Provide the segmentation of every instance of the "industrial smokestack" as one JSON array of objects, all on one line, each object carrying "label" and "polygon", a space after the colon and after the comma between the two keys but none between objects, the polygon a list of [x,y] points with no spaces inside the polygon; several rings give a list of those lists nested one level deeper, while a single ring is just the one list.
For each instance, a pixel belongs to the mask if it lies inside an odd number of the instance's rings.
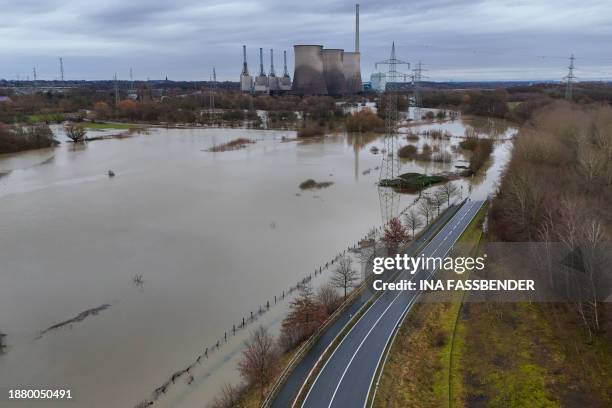
[{"label": "industrial smokestack", "polygon": [[359,4],[356,4],[356,8],[355,37],[355,52],[358,53],[359,51]]},{"label": "industrial smokestack", "polygon": [[361,78],[360,65],[359,38],[359,4],[356,4],[355,37],[355,52],[345,52],[343,56],[343,69],[347,87],[348,94],[355,94],[363,91],[363,86]]},{"label": "industrial smokestack", "polygon": [[243,45],[243,67],[242,72],[240,76],[240,86],[242,92],[253,92],[253,77],[250,76],[248,70],[246,56],[246,47],[247,46]]},{"label": "industrial smokestack", "polygon": [[324,75],[329,95],[344,95],[347,91],[346,82],[343,70],[343,55],[344,51],[341,49],[323,49]]},{"label": "industrial smokestack", "polygon": [[243,67],[241,75],[245,75],[247,76],[249,75],[248,71],[246,53],[246,45],[243,45]]},{"label": "industrial smokestack", "polygon": [[286,51],[283,51],[284,61],[284,71],[283,75],[279,80],[279,90],[282,91],[290,91],[292,86],[291,81],[291,79],[288,73],[287,64],[287,60]]},{"label": "industrial smokestack", "polygon": [[271,63],[269,77],[268,79],[270,92],[275,92],[279,90],[279,78],[276,77],[275,73],[273,57],[273,49],[270,49],[270,65]]},{"label": "industrial smokestack", "polygon": [[294,45],[295,63],[294,79],[292,89],[295,93],[302,95],[311,95],[315,94],[322,95],[327,95],[327,88],[324,76],[323,49],[322,45]]},{"label": "industrial smokestack", "polygon": [[265,76],[265,74],[263,66],[263,50],[260,46],[260,76]]},{"label": "industrial smokestack", "polygon": [[266,75],[263,66],[263,50],[264,49],[260,48],[260,71],[259,75],[255,78],[254,85],[254,91],[257,92],[269,93],[270,89],[269,84],[269,79]]},{"label": "industrial smokestack", "polygon": [[287,66],[287,61],[286,50],[283,51],[284,61],[284,72],[283,76],[285,77],[289,77]]},{"label": "industrial smokestack", "polygon": [[271,66],[270,68],[270,72],[269,76],[271,77],[275,77],[275,72],[273,58],[273,49],[270,49],[270,62]]}]

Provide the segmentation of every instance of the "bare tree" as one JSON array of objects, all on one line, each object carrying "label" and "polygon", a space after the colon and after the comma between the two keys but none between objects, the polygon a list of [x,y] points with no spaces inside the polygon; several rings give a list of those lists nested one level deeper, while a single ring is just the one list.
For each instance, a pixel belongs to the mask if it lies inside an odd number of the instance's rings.
[{"label": "bare tree", "polygon": [[543,186],[539,182],[536,176],[525,169],[516,172],[508,177],[508,199],[510,204],[506,210],[510,220],[518,226],[520,231],[527,231],[527,237],[531,240],[532,230],[538,223],[539,217],[544,208],[543,202],[544,198]]},{"label": "bare tree", "polygon": [[239,400],[240,394],[240,389],[232,384],[226,383],[222,388],[220,394],[214,401],[211,408],[233,408],[237,406]]},{"label": "bare tree", "polygon": [[419,205],[418,209],[421,214],[426,218],[426,224],[429,224],[430,220],[430,219],[433,215],[433,209],[434,211],[433,205],[430,198],[428,197],[424,197],[419,201]]},{"label": "bare tree", "polygon": [[422,220],[418,213],[413,209],[410,209],[405,215],[405,219],[407,227],[411,229],[412,235],[412,239],[414,239],[416,229],[420,228],[423,224]]},{"label": "bare tree", "polygon": [[339,259],[338,265],[334,271],[332,276],[330,282],[333,286],[344,290],[344,297],[346,300],[348,287],[349,288],[353,287],[355,283],[358,279],[357,271],[352,268],[352,261],[350,257],[344,256]]},{"label": "bare tree", "polygon": [[261,401],[265,396],[265,387],[273,376],[278,360],[278,355],[273,338],[263,326],[259,326],[256,330],[252,332],[250,338],[245,343],[245,348],[238,366],[241,375],[249,385],[257,385],[260,391]]},{"label": "bare tree", "polygon": [[69,123],[64,126],[66,136],[72,140],[75,143],[84,142],[86,134],[86,129],[81,125],[76,125],[72,123]]},{"label": "bare tree", "polygon": [[[565,196],[561,199],[559,205],[559,212],[560,216],[558,225],[555,231],[559,240],[566,248],[571,256],[573,256],[580,238],[580,228],[583,221],[582,210],[583,207],[577,198]],[[566,292],[569,297],[571,286],[570,282],[571,278],[568,273],[566,276]]]},{"label": "bare tree", "polygon": [[339,306],[341,302],[341,298],[337,291],[335,287],[328,283],[323,285],[318,289],[316,297],[317,302],[319,303],[327,315],[331,315]]},{"label": "bare tree", "polygon": [[580,138],[578,148],[578,164],[581,174],[583,175],[587,190],[590,190],[594,182],[605,170],[607,162],[605,155],[600,152],[599,150],[594,147],[587,141]]},{"label": "bare tree", "polygon": [[458,194],[459,190],[456,185],[449,181],[444,185],[440,187],[440,189],[443,193],[444,197],[445,198],[447,202],[447,206],[450,206],[450,200]]},{"label": "bare tree", "polygon": [[597,290],[600,282],[600,276],[606,265],[608,260],[605,258],[602,244],[605,239],[604,228],[601,221],[596,219],[590,219],[582,224],[582,240],[584,247],[582,253],[583,262],[587,281],[586,285],[590,295],[586,306],[591,310],[591,321],[587,323],[592,326],[597,333],[600,329],[600,324],[599,309],[598,305],[600,301]]},{"label": "bare tree", "polygon": [[434,193],[432,199],[432,201],[435,206],[437,210],[437,214],[439,217],[441,207],[446,200],[445,192],[441,189],[437,189]]}]

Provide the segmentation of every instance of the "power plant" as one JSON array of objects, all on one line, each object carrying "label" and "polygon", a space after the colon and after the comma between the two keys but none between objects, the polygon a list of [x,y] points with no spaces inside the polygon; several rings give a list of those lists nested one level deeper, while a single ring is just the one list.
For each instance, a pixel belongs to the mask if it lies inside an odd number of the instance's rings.
[{"label": "power plant", "polygon": [[287,70],[286,57],[286,52],[284,52],[284,72],[282,77],[277,77],[274,70],[273,49],[270,50],[270,71],[267,76],[263,67],[263,51],[260,47],[260,68],[259,75],[253,79],[248,72],[246,57],[246,46],[243,46],[243,67],[240,79],[241,91],[252,93],[278,93],[291,91],[299,95],[353,95],[363,91],[360,66],[359,37],[359,5],[357,3],[355,13],[355,48],[353,52],[345,51],[341,49],[326,49],[321,45],[294,45],[294,73],[292,82]]}]

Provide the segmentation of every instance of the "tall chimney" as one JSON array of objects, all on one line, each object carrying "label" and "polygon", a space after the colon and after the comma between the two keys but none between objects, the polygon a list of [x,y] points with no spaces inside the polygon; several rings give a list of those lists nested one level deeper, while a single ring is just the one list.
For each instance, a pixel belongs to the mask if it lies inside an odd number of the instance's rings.
[{"label": "tall chimney", "polygon": [[260,48],[260,76],[265,76],[265,74],[263,64],[263,50],[264,49]]},{"label": "tall chimney", "polygon": [[246,45],[243,45],[243,66],[242,75],[248,76],[249,75],[248,72],[247,62],[246,55]]},{"label": "tall chimney", "polygon": [[356,8],[355,37],[355,52],[358,53],[359,51],[359,4],[356,4]]},{"label": "tall chimney", "polygon": [[276,76],[275,75],[275,72],[273,58],[273,49],[270,49],[270,64],[271,62],[270,74],[268,74],[272,77]]},{"label": "tall chimney", "polygon": [[285,77],[289,77],[288,71],[287,69],[287,65],[286,50],[283,51],[284,59],[284,72],[283,76]]}]

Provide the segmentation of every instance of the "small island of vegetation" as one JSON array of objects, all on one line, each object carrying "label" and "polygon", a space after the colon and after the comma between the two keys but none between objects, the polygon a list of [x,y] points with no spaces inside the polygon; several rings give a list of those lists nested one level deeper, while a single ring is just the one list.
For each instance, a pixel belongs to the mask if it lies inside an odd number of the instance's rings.
[{"label": "small island of vegetation", "polygon": [[384,179],[379,181],[379,186],[386,187],[391,187],[397,190],[412,192],[416,192],[432,185],[448,181],[448,178],[438,175],[426,175],[418,173],[404,173],[394,179]]},{"label": "small island of vegetation", "polygon": [[302,190],[320,189],[329,187],[335,183],[331,182],[318,182],[313,179],[309,179],[305,181],[301,183],[300,182],[299,188]]}]

